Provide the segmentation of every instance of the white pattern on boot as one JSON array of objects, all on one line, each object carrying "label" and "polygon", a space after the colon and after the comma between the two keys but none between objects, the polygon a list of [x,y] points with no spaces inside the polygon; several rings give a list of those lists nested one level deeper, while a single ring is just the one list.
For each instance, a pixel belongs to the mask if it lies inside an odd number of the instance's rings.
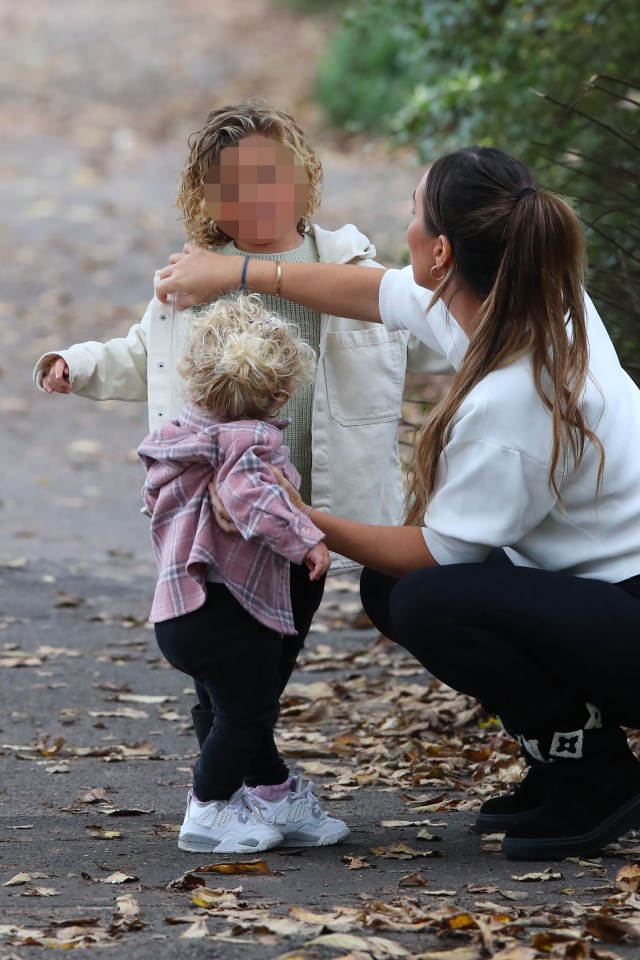
[{"label": "white pattern on boot", "polygon": [[203,804],[197,802],[189,790],[185,815],[178,839],[178,845],[180,849],[191,852],[240,853],[259,852],[273,848],[281,843],[283,838],[282,833],[265,822],[257,813],[251,797],[245,794],[244,788],[240,788],[228,801],[213,801]]},{"label": "white pattern on boot", "polygon": [[535,739],[530,740],[521,735],[517,735],[515,738],[522,748],[536,761],[545,762],[545,758],[540,749],[539,740]]},{"label": "white pattern on boot", "polygon": [[582,729],[574,731],[560,732],[554,733],[549,750],[549,758],[562,758],[581,759],[583,756],[583,747],[584,733]]},{"label": "white pattern on boot", "polygon": [[318,801],[312,792],[314,784],[310,780],[305,786],[302,776],[296,776],[291,783],[291,789],[279,800],[267,800],[250,793],[251,800],[263,821],[275,827],[283,836],[282,846],[320,846],[337,844],[345,840],[350,834],[349,828],[343,821],[330,817],[322,810]]},{"label": "white pattern on boot", "polygon": [[589,717],[587,721],[584,725],[584,730],[597,729],[602,729],[602,718],[600,709],[596,706],[589,703],[584,703],[589,713]]}]

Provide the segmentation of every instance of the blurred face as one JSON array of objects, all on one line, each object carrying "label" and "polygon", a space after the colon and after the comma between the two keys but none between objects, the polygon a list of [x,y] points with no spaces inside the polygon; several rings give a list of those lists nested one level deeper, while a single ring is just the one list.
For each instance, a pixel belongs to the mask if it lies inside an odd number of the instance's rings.
[{"label": "blurred face", "polygon": [[210,167],[205,178],[205,203],[207,216],[214,220],[222,231],[236,241],[260,247],[296,233],[297,224],[306,211],[309,194],[309,184],[305,169],[289,147],[261,135],[252,135],[221,151],[218,161]]}]

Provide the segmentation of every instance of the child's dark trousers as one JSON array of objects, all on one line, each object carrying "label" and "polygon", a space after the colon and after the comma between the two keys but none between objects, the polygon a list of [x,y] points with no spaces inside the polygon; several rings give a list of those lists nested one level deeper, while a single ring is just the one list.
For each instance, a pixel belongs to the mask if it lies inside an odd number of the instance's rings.
[{"label": "child's dark trousers", "polygon": [[278,752],[274,739],[274,729],[279,713],[279,699],[291,675],[323,593],[325,580],[310,581],[308,567],[291,564],[291,601],[297,636],[284,636],[262,625],[250,615],[222,584],[207,583],[207,600],[201,608],[183,616],[155,624],[157,642],[165,658],[176,668],[194,679],[201,721],[206,718],[207,734],[200,736],[201,752],[194,771],[194,794],[200,801],[227,800],[241,785],[278,784],[287,779],[288,769]]}]

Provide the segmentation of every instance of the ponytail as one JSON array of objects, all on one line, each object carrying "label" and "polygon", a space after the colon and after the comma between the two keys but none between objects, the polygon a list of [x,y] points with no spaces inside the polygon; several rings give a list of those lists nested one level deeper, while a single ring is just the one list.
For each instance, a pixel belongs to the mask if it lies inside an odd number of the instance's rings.
[{"label": "ponytail", "polygon": [[500,151],[489,148],[471,148],[442,158],[430,170],[425,189],[425,224],[429,235],[444,234],[450,241],[454,258],[453,267],[434,295],[431,306],[446,293],[462,285],[482,300],[467,352],[447,394],[418,436],[410,495],[412,499],[405,523],[422,526],[428,500],[435,487],[438,464],[455,414],[465,398],[485,376],[525,355],[530,356],[535,387],[552,420],[553,441],[548,480],[559,500],[563,474],[580,463],[588,440],[600,449],[599,487],[604,466],[604,449],[586,422],[581,402],[590,363],[583,289],[585,273],[585,242],[581,223],[569,204],[559,196],[537,188],[527,167]]}]

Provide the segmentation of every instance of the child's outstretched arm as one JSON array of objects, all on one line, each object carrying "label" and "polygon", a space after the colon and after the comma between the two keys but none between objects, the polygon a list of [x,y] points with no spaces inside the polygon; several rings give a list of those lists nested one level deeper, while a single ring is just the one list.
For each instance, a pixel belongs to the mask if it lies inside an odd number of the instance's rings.
[{"label": "child's outstretched arm", "polygon": [[134,324],[125,337],[115,338],[106,342],[91,341],[74,345],[69,348],[47,352],[38,359],[33,374],[36,385],[46,393],[76,394],[93,400],[119,399],[124,400],[143,401],[147,400],[147,340],[151,303],[141,322]]}]

